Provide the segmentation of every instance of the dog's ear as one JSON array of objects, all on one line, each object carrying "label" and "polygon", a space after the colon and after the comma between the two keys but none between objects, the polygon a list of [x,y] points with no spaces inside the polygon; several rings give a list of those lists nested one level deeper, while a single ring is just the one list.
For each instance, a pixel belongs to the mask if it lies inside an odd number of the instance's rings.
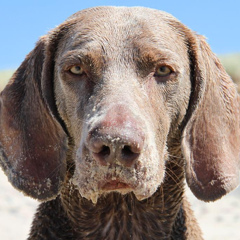
[{"label": "dog's ear", "polygon": [[225,71],[218,58],[214,55],[203,37],[196,35],[192,33],[189,39],[189,52],[191,64],[192,91],[188,113],[188,119],[183,133],[182,148],[184,156],[186,160],[186,177],[188,185],[197,198],[206,201],[213,201],[221,197],[236,187],[239,183],[240,130],[239,113],[239,97],[235,85]]},{"label": "dog's ear", "polygon": [[[26,58],[14,74],[10,81],[1,94],[0,99],[0,163],[13,186],[22,191],[27,195],[40,200],[47,200],[56,197],[59,191],[65,176],[66,166],[67,136],[58,120],[58,116],[55,116],[56,111],[54,111],[53,100],[48,100],[44,95],[42,86],[48,87],[48,99],[53,92],[50,88],[53,83],[53,72],[54,60],[48,56],[49,52],[47,48],[50,40],[45,36],[40,39],[35,48]],[[50,99],[54,99],[53,95]]]}]

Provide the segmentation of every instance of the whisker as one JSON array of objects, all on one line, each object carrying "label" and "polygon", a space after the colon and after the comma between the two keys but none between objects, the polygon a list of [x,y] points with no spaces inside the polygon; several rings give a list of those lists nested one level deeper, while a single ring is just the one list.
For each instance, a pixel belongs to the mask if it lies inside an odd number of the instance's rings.
[{"label": "whisker", "polygon": [[162,204],[162,211],[161,209],[162,213],[164,211],[165,207],[164,194],[163,187],[161,184],[160,189],[161,194],[162,198],[162,202],[161,200]]},{"label": "whisker", "polygon": [[170,159],[168,159],[168,163],[173,164],[178,167],[182,169],[184,168],[183,164],[182,164]]},{"label": "whisker", "polygon": [[183,167],[184,166],[178,163],[173,160],[169,159],[168,162],[171,164],[173,164],[178,167],[182,169]]},{"label": "whisker", "polygon": [[167,170],[166,173],[174,182],[177,186],[179,186],[179,189],[180,187],[179,182],[180,184],[180,180],[178,176],[173,172],[175,171],[173,171],[169,168],[167,168],[168,172]]}]

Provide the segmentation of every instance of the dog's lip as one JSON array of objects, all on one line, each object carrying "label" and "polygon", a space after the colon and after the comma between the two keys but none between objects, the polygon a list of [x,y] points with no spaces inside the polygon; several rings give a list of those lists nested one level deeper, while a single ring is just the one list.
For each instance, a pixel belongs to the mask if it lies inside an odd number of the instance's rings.
[{"label": "dog's lip", "polygon": [[123,182],[120,180],[111,180],[102,185],[102,190],[109,191],[119,190],[124,189],[131,189],[131,187],[127,184]]}]

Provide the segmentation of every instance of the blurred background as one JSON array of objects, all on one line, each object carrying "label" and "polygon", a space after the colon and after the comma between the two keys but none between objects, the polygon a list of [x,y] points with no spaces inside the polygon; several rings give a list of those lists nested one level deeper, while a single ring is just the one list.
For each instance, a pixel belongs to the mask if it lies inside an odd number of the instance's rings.
[{"label": "blurred background", "polygon": [[[14,71],[21,63],[25,57],[33,48],[39,37],[43,35],[61,23],[72,14],[82,9],[97,6],[111,5],[120,6],[143,6],[162,10],[170,13],[190,28],[200,34],[206,36],[212,49],[218,56],[229,74],[236,83],[240,84],[240,1],[232,0],[225,1],[217,0],[167,0],[163,1],[159,0],[125,0],[121,1],[115,0],[87,0],[89,1],[71,0],[66,1],[60,0],[25,0],[19,1],[15,0],[7,1],[1,0],[0,5],[0,92]],[[205,237],[208,240],[217,240],[221,239],[228,240],[240,240],[240,190],[238,189],[222,199],[214,203],[205,203],[201,202],[192,196],[191,192],[187,189],[188,194]],[[4,174],[0,171],[0,240],[7,240],[26,239],[30,226],[34,212],[38,203],[30,198],[24,196],[12,188]]]}]

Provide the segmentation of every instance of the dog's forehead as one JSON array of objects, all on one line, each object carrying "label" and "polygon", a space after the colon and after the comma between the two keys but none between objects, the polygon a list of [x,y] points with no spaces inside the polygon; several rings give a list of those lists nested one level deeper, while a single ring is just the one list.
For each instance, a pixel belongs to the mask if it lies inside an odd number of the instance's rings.
[{"label": "dog's forehead", "polygon": [[102,20],[104,17],[104,20],[116,21],[119,20],[123,22],[128,19],[132,20],[135,19],[143,19],[147,20],[158,18],[162,18],[176,20],[178,20],[172,16],[172,15],[166,12],[154,9],[143,7],[116,7],[109,6],[105,7],[97,7],[85,9],[77,12],[69,17],[67,20],[71,20],[84,19],[91,22],[92,21]]},{"label": "dog's forehead", "polygon": [[[100,47],[107,44],[109,46],[127,48],[125,47],[140,46],[138,47],[157,44],[164,48],[173,50],[174,52],[184,46],[184,41],[178,41],[182,36],[181,31],[175,31],[171,22],[177,21],[174,17],[164,12],[152,9],[137,7],[130,8],[124,7],[99,7],[85,10],[78,12],[69,18],[68,21],[74,22],[73,27],[74,30],[70,32],[67,37],[67,44],[64,45],[70,50],[77,48],[83,44],[87,44],[91,46],[96,45]],[[180,48],[176,45],[177,41],[178,45],[182,45]]]}]

